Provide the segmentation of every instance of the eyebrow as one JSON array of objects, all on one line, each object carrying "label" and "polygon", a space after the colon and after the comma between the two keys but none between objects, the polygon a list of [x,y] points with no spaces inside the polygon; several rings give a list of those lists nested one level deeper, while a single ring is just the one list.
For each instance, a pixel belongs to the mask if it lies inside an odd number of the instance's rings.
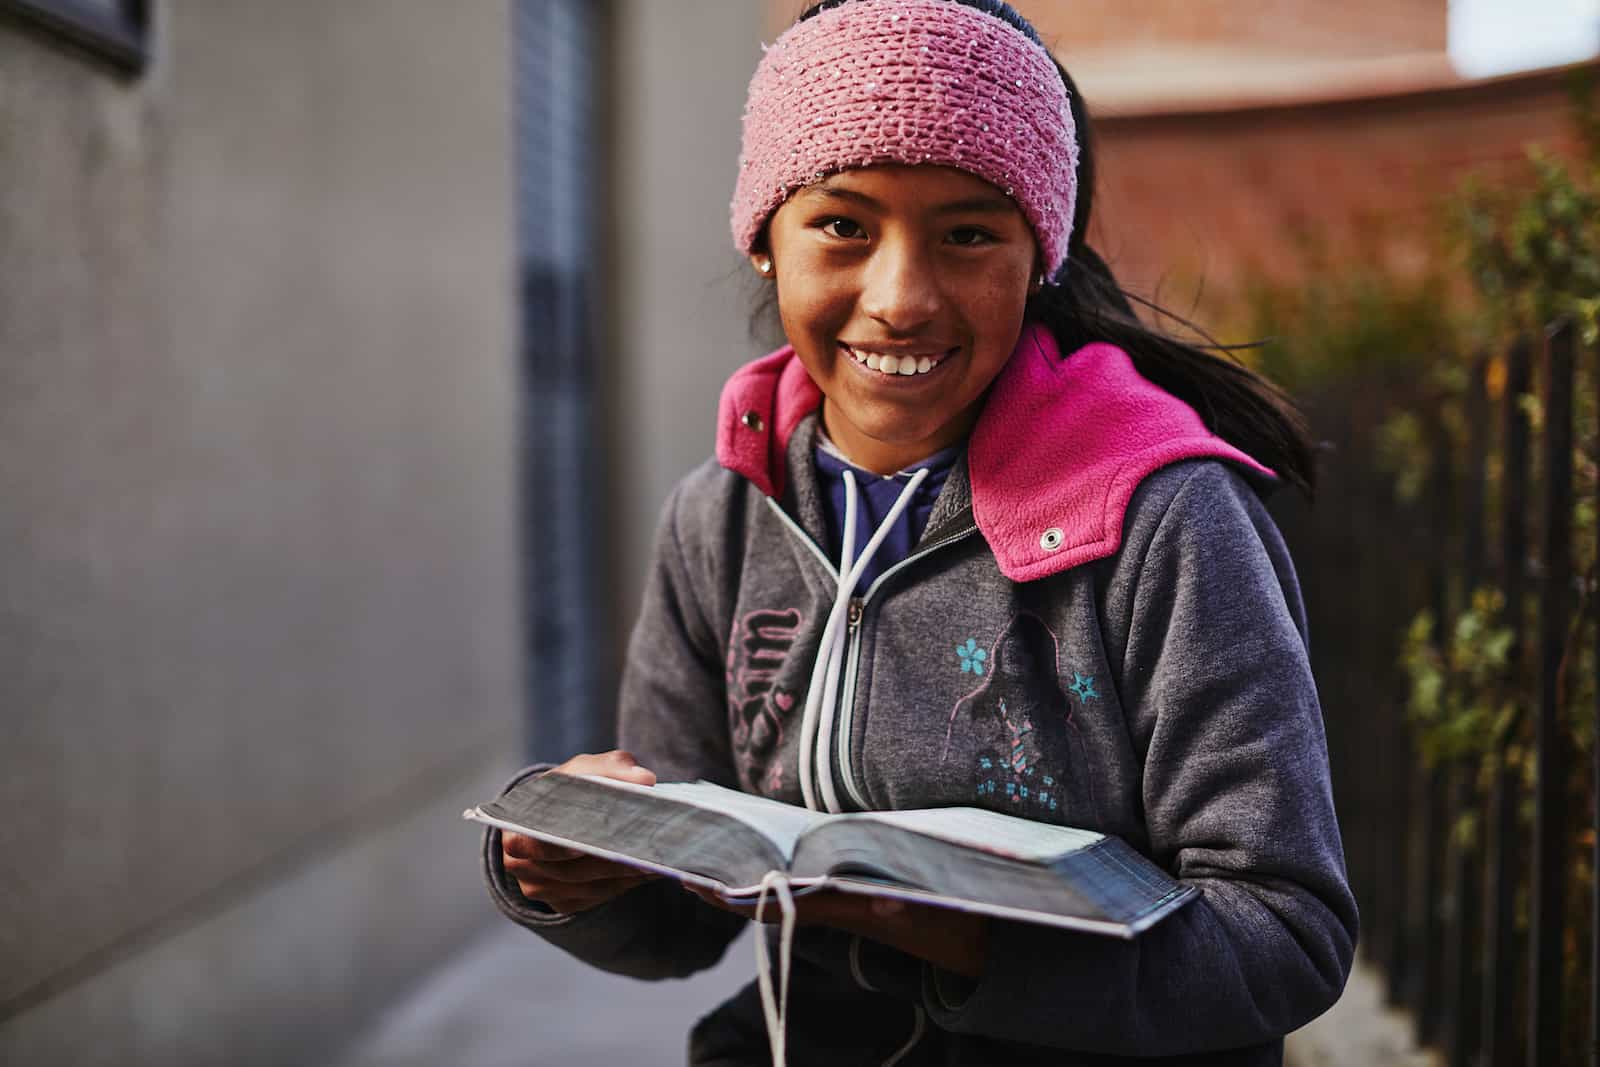
[{"label": "eyebrow", "polygon": [[[940,204],[933,208],[933,214],[940,215],[967,214],[973,213],[996,214],[1010,212],[1015,206],[1012,201],[1002,195],[980,195]],[[863,193],[851,189],[830,185],[825,182],[810,187],[805,191],[810,194],[858,203],[872,210],[883,212],[885,206],[877,200]]]}]

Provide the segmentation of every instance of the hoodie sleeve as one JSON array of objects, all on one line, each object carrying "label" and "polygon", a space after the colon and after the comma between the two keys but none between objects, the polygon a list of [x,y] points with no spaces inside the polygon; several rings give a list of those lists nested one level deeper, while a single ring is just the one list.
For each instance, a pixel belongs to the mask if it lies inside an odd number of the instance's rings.
[{"label": "hoodie sleeve", "polygon": [[[726,706],[718,632],[697,593],[717,590],[716,574],[695,572],[680,532],[685,516],[684,496],[695,475],[671,494],[658,524],[642,608],[630,641],[619,698],[619,744],[664,781],[705,779],[732,786],[733,778],[724,710]],[[648,882],[596,908],[576,914],[560,914],[526,898],[504,871],[499,831],[490,828],[484,836],[484,863],[491,896],[504,915],[567,952],[603,970],[645,979],[681,977],[714,965],[748,920],[710,907],[665,878]],[[517,780],[548,767],[528,768]]]},{"label": "hoodie sleeve", "polygon": [[1322,719],[1308,660],[1303,609],[1287,550],[1261,503],[1238,476],[1217,462],[1183,464],[1152,476],[1129,507],[1123,549],[1105,572],[1103,633],[1131,734],[1144,759],[1142,791],[1151,853],[1158,863],[1201,891],[1200,898],[1131,942],[999,921],[992,925],[986,972],[976,984],[924,968],[924,1002],[936,1024],[951,1031],[1124,1056],[1160,1056],[1250,1046],[1276,1041],[1333,1005],[1351,967],[1358,926],[1333,805]]}]

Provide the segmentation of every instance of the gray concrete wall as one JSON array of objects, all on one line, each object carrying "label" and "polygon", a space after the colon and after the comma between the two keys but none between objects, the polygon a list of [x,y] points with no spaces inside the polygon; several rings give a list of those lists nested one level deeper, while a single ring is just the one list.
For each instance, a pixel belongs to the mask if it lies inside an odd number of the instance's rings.
[{"label": "gray concrete wall", "polygon": [[712,453],[717,398],[728,373],[764,350],[746,330],[756,285],[751,271],[732,245],[727,214],[737,168],[744,90],[759,60],[764,6],[724,0],[615,0],[611,5],[612,178],[611,287],[604,287],[600,303],[615,360],[606,370],[604,422],[612,464],[613,617],[624,627],[632,626],[655,518],[672,484]]},{"label": "gray concrete wall", "polygon": [[474,835],[455,820],[515,758],[520,732],[514,509],[514,374],[506,4],[490,0],[446,7],[427,0],[173,0],[159,3],[155,62],[145,78],[128,84],[12,22],[0,20],[0,693],[7,731],[0,753],[0,1063],[308,1063],[489,917],[474,871]]}]

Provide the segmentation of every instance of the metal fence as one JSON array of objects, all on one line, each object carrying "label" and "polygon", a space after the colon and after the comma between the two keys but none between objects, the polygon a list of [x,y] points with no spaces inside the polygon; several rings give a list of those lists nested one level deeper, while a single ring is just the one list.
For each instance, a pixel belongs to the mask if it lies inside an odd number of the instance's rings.
[{"label": "metal fence", "polygon": [[[1595,885],[1595,787],[1600,767],[1574,765],[1575,737],[1592,738],[1600,707],[1574,707],[1581,641],[1598,642],[1587,670],[1600,661],[1594,573],[1574,573],[1574,367],[1582,353],[1573,327],[1565,323],[1478,359],[1470,366],[1456,434],[1434,416],[1425,489],[1410,505],[1397,501],[1370,464],[1376,405],[1357,394],[1396,385],[1364,381],[1313,402],[1313,418],[1330,431],[1334,451],[1314,521],[1296,512],[1282,518],[1301,556],[1351,878],[1362,910],[1364,949],[1386,975],[1390,1001],[1411,1011],[1422,1043],[1441,1049],[1450,1064],[1575,1064],[1599,1061],[1600,997],[1595,985],[1599,899],[1571,900],[1569,885]],[[1406,718],[1409,681],[1397,665],[1402,636],[1416,613],[1426,608],[1435,622],[1431,640],[1448,663],[1448,626],[1485,586],[1504,596],[1495,626],[1509,632],[1509,648],[1492,684],[1504,708],[1477,743],[1426,759],[1419,731]]]}]

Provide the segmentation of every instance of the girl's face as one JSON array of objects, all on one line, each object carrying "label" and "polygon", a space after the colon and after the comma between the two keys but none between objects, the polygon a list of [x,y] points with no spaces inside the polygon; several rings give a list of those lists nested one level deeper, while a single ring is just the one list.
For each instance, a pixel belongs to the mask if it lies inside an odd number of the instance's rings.
[{"label": "girl's face", "polygon": [[793,194],[773,215],[767,231],[783,329],[803,364],[825,395],[822,415],[829,437],[855,462],[877,473],[890,474],[964,438],[975,420],[984,394],[1008,359],[1018,339],[1038,253],[1032,231],[1014,202],[992,185],[962,170],[939,166],[882,165],[842,172]]}]

